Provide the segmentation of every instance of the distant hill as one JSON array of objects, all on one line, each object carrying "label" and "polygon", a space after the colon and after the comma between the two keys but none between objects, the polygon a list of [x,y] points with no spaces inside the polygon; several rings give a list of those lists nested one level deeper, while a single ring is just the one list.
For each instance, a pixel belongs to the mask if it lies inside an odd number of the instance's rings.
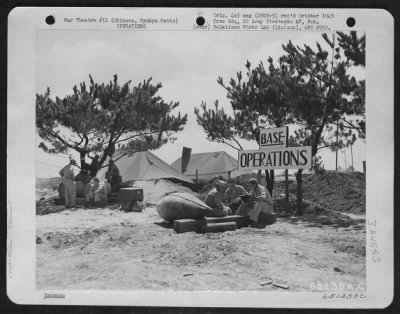
[{"label": "distant hill", "polygon": [[62,178],[60,177],[53,177],[49,178],[36,178],[36,190],[53,190],[54,186],[58,187],[58,185],[62,182]]}]

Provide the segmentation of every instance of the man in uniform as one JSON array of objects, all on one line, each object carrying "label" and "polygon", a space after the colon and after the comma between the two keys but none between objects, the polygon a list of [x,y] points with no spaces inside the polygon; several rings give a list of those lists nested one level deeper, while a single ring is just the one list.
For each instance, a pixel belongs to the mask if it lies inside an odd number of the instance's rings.
[{"label": "man in uniform", "polygon": [[65,204],[66,208],[72,208],[76,207],[76,186],[74,180],[79,171],[79,169],[76,164],[76,161],[72,158],[71,157],[69,164],[67,165],[62,169],[59,172],[63,179],[63,183],[65,194]]},{"label": "man in uniform", "polygon": [[226,186],[226,182],[221,180],[216,180],[214,188],[210,190],[206,196],[205,201],[206,204],[213,209],[213,213],[212,215],[216,217],[221,217],[229,215],[233,214],[232,213],[231,209],[223,204],[222,202],[223,194],[225,190]]},{"label": "man in uniform", "polygon": [[251,178],[249,181],[250,185],[250,200],[252,200],[256,203],[249,213],[249,217],[252,222],[253,226],[257,226],[259,223],[263,224],[263,221],[260,220],[262,214],[273,214],[273,204],[272,199],[269,193],[265,187],[259,184],[255,178]]},{"label": "man in uniform", "polygon": [[252,226],[254,227],[267,224],[264,220],[268,220],[268,215],[272,215],[273,211],[273,206],[272,199],[269,193],[264,186],[260,185],[255,178],[251,178],[248,182],[250,187],[250,195],[248,201],[243,201],[238,210],[236,214],[249,217]]},{"label": "man in uniform", "polygon": [[225,192],[225,200],[228,206],[231,208],[232,212],[236,212],[236,211],[239,207],[241,203],[241,200],[240,196],[243,195],[247,194],[247,191],[240,185],[234,183],[236,183],[234,179],[228,179],[227,184],[227,188]]},{"label": "man in uniform", "polygon": [[93,206],[96,205],[104,205],[104,202],[108,201],[107,200],[107,189],[106,184],[108,184],[109,183],[105,182],[102,184],[100,184],[98,177],[94,177],[91,181],[89,186],[90,186],[89,190],[86,196],[87,207],[89,204]]}]

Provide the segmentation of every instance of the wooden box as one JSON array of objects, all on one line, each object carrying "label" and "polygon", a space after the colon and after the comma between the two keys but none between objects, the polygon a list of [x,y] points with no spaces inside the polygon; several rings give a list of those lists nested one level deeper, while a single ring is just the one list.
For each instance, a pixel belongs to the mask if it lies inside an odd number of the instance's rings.
[{"label": "wooden box", "polygon": [[174,221],[174,229],[176,233],[181,233],[193,231],[197,232],[201,231],[204,226],[206,225],[206,221],[201,219],[202,220],[186,219],[180,219]]},{"label": "wooden box", "polygon": [[144,197],[143,196],[143,189],[141,188],[130,187],[128,188],[121,188],[119,189],[118,198],[120,202],[127,201],[143,201]]}]

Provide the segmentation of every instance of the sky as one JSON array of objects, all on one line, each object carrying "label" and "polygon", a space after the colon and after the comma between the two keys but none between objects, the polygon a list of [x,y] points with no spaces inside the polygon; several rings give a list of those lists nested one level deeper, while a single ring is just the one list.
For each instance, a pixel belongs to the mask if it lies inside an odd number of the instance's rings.
[{"label": "sky", "polygon": [[[241,32],[231,31],[227,32],[153,31],[149,32],[119,31],[82,31],[60,30],[42,30],[37,32],[36,65],[36,93],[44,93],[48,86],[51,91],[51,97],[63,97],[72,93],[72,86],[84,81],[88,82],[90,73],[97,83],[108,82],[117,74],[120,84],[132,79],[132,86],[152,76],[153,83],[161,82],[163,86],[158,94],[168,101],[179,101],[180,105],[175,112],[188,113],[188,121],[183,131],[176,134],[177,139],[173,144],[169,143],[154,151],[157,156],[170,164],[180,157],[183,146],[192,148],[192,153],[224,151],[237,158],[237,151],[225,145],[207,141],[205,133],[195,120],[194,110],[204,100],[210,107],[216,99],[228,113],[232,110],[225,91],[216,81],[220,75],[226,82],[239,71],[244,72],[247,59],[254,65],[262,61],[266,63],[269,56],[276,59],[283,54],[282,45],[290,40],[299,45],[307,44],[314,48],[317,41],[324,44],[320,33],[274,32]],[[49,155],[36,148],[36,161],[37,177],[45,177],[58,176],[58,172],[68,161],[68,155]],[[362,172],[362,162],[365,158],[365,142],[359,139],[353,146],[354,169]],[[320,154],[324,161],[325,169],[335,169],[335,153],[325,149]],[[338,165],[343,168],[351,165],[350,149],[339,151]],[[240,141],[244,149],[259,149],[256,142]],[[359,78],[365,78],[361,69],[354,69],[354,74]],[[37,135],[37,144],[41,140]],[[70,152],[73,156],[77,157],[76,153]]]}]

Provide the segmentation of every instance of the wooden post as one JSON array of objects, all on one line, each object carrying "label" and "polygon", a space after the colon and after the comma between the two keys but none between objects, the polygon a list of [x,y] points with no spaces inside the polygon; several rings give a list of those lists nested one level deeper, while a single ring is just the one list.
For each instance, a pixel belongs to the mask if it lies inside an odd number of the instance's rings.
[{"label": "wooden post", "polygon": [[288,173],[288,169],[285,169],[285,196],[286,210],[288,213],[289,209],[289,188]]},{"label": "wooden post", "polygon": [[231,177],[231,171],[228,171],[228,179],[232,178]]},{"label": "wooden post", "polygon": [[364,176],[366,176],[366,162],[364,159],[363,164],[363,168]]},{"label": "wooden post", "polygon": [[198,184],[198,169],[196,169],[195,176],[196,174],[195,181],[197,187]]}]

